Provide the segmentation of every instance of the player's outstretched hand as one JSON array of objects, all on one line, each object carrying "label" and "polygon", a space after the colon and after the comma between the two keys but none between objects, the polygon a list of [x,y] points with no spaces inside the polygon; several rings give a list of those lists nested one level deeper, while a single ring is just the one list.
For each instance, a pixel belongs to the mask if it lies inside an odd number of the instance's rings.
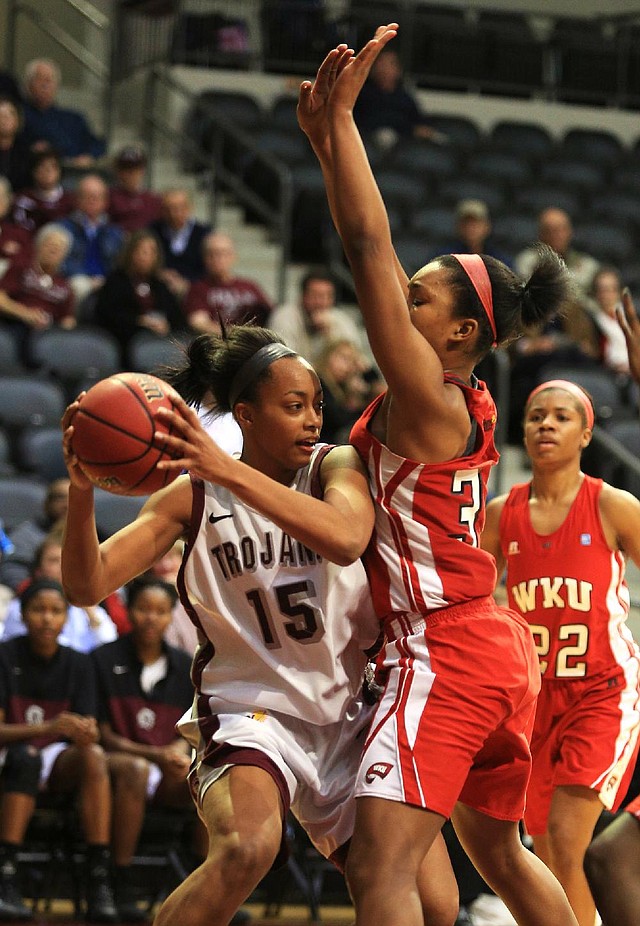
[{"label": "player's outstretched hand", "polygon": [[345,61],[336,76],[329,100],[329,110],[347,109],[351,111],[376,59],[389,42],[396,36],[399,27],[397,23],[390,23],[378,27],[373,38],[363,47],[359,53]]},{"label": "player's outstretched hand", "polygon": [[87,393],[81,392],[79,396],[66,408],[61,421],[64,460],[68,471],[70,480],[73,486],[82,490],[87,490],[92,488],[92,484],[80,467],[78,461],[77,457],[73,451],[72,446],[73,428],[72,421],[81,399]]},{"label": "player's outstretched hand", "polygon": [[198,415],[182,398],[178,397],[174,401],[174,410],[159,408],[156,413],[170,429],[174,433],[154,432],[154,442],[159,446],[166,445],[167,449],[177,453],[176,459],[163,459],[156,464],[158,469],[163,470],[187,469],[193,474],[209,482],[224,484],[225,475],[230,475],[235,462],[232,457],[219,447],[203,427]]},{"label": "player's outstretched hand", "polygon": [[329,137],[329,124],[327,114],[327,106],[330,94],[337,77],[341,72],[348,61],[353,57],[354,51],[345,44],[341,44],[328,53],[318,70],[314,81],[306,80],[301,83],[297,108],[297,116],[299,125],[310,141],[316,151],[328,145]]},{"label": "player's outstretched hand", "polygon": [[629,289],[625,287],[622,296],[622,304],[618,306],[616,312],[618,321],[625,336],[629,361],[630,372],[635,382],[640,383],[640,321]]}]

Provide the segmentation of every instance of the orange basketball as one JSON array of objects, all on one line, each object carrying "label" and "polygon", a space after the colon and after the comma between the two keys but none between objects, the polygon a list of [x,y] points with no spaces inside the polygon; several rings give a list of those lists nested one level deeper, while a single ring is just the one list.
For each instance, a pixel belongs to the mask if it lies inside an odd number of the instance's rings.
[{"label": "orange basketball", "polygon": [[178,395],[172,387],[157,377],[147,373],[126,372],[113,375],[95,384],[81,400],[71,422],[73,426],[72,447],[82,470],[96,486],[118,495],[147,495],[171,483],[180,472],[159,470],[155,467],[161,459],[170,459],[177,455],[154,442],[154,431],[172,433],[164,421],[154,418],[159,407],[172,408]]}]

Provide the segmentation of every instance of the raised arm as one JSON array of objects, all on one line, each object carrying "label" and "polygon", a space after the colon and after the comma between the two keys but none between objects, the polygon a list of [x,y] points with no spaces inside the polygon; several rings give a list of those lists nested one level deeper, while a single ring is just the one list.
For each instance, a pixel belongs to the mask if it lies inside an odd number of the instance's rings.
[{"label": "raised arm", "polygon": [[389,433],[411,435],[408,442],[401,437],[388,445],[410,456],[415,447],[421,455],[434,446],[436,422],[440,430],[437,443],[448,448],[439,458],[450,458],[464,446],[464,428],[468,434],[468,413],[458,389],[445,385],[442,364],[436,352],[412,323],[406,289],[399,278],[386,210],[353,116],[353,106],[375,59],[396,33],[397,25],[378,28],[375,36],[355,58],[336,50],[337,64],[331,58],[322,65],[329,70],[328,82],[333,81],[328,100],[329,147],[317,129],[315,145],[331,163],[324,165],[335,223],[351,267],[359,303],[371,348],[392,396],[400,401],[390,404]]}]

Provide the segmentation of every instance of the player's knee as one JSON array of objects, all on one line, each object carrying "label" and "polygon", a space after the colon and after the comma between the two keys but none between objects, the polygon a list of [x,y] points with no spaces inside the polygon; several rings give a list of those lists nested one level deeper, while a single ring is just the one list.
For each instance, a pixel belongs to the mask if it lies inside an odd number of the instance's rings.
[{"label": "player's knee", "polygon": [[262,877],[270,869],[274,861],[277,850],[270,841],[258,834],[244,840],[240,843],[235,840],[226,840],[219,846],[217,853],[225,878],[230,878],[236,884],[254,883],[257,876],[260,881]]},{"label": "player's knee", "polygon": [[42,759],[39,750],[28,744],[21,743],[8,747],[2,775],[3,789],[5,793],[20,793],[32,796],[37,796],[42,765]]},{"label": "player's knee", "polygon": [[118,754],[117,760],[109,765],[115,789],[123,788],[129,796],[137,796],[146,801],[147,787],[151,764],[142,757],[122,754]]},{"label": "player's knee", "polygon": [[584,871],[588,881],[592,889],[597,889],[603,882],[607,882],[609,879],[608,871],[611,858],[611,853],[605,841],[597,838],[588,847],[584,857],[583,864]]}]

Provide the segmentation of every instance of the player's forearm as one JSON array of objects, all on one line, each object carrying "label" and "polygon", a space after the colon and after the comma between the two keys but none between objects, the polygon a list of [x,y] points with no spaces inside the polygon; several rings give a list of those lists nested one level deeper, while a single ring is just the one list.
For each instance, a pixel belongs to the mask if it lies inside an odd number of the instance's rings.
[{"label": "player's forearm", "polygon": [[69,491],[69,505],[64,532],[62,554],[62,581],[65,592],[70,603],[79,606],[93,606],[103,598],[101,583],[102,566],[98,536],[95,524],[93,490],[79,489],[72,484]]},{"label": "player's forearm", "polygon": [[266,516],[290,536],[330,561],[345,566],[355,561],[365,549],[369,537],[358,531],[358,520],[355,512],[341,511],[324,501],[296,492],[289,487],[276,482],[269,477],[238,461],[224,483],[237,497]]},{"label": "player's forearm", "polygon": [[367,156],[365,148],[352,116],[348,110],[340,109],[331,114],[332,177],[333,205],[336,225],[349,259],[358,261],[362,255],[383,244],[390,244],[391,237],[387,213]]}]

